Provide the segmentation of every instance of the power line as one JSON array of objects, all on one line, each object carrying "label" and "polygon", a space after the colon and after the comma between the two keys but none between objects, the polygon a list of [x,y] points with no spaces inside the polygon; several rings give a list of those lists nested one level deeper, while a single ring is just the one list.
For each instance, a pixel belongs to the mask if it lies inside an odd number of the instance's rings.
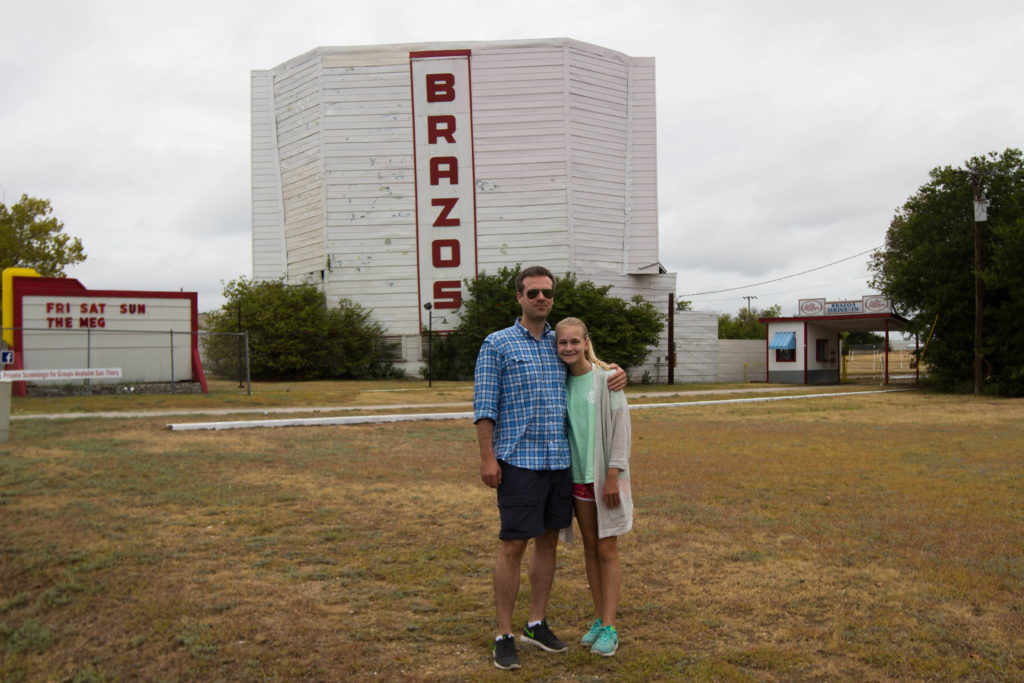
[{"label": "power line", "polygon": [[[817,291],[826,287],[854,282],[864,282],[864,277],[860,276],[841,280],[802,286],[786,290],[780,290],[762,291],[761,296],[772,297],[799,292]],[[728,302],[735,302],[737,298],[742,299],[746,297],[741,296],[732,295],[729,297],[722,297],[715,299],[702,299],[698,302],[693,302],[694,306],[706,306]]]},{"label": "power line", "polygon": [[679,297],[698,296],[728,292],[740,290],[772,283],[806,274],[832,266],[873,252],[882,247],[876,247],[833,262],[797,273],[769,280],[737,287],[702,292],[682,294],[678,294]]}]

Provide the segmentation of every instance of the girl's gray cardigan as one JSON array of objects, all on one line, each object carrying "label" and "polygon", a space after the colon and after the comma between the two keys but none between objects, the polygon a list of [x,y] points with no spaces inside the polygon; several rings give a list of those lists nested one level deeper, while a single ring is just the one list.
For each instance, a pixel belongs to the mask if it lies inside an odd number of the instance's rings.
[{"label": "girl's gray cardigan", "polygon": [[[631,427],[628,406],[623,392],[611,392],[606,384],[612,371],[604,370],[595,365],[593,374],[596,418],[595,424],[594,463],[594,481],[599,537],[619,536],[632,529],[633,513],[633,503],[630,486],[629,465],[631,438]],[[619,478],[621,504],[616,508],[608,508],[602,499],[608,467],[614,467],[621,470]],[[571,526],[567,534],[562,537],[571,541]]]}]

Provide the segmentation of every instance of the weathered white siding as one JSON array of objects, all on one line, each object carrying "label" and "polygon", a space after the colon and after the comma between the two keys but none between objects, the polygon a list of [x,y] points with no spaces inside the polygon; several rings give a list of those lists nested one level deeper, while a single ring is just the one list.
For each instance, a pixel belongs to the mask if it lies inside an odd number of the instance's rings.
[{"label": "weathered white siding", "polygon": [[624,272],[623,261],[625,242],[626,207],[629,191],[627,179],[628,119],[628,59],[616,54],[596,54],[590,50],[568,47],[569,63],[569,92],[570,104],[567,115],[572,149],[570,167],[574,269],[578,271],[609,274]]},{"label": "weathered white siding", "polygon": [[632,59],[631,68],[630,93],[628,183],[630,190],[627,211],[625,248],[627,272],[631,274],[658,273],[660,268],[658,236],[656,132],[655,70],[653,58]]},{"label": "weathered white siding", "polygon": [[691,383],[695,382],[712,383],[716,381],[718,368],[718,323],[717,314],[710,312],[701,312],[685,311],[676,313],[675,322],[676,364],[674,378],[676,383]]},{"label": "weathered white siding", "polygon": [[351,299],[374,309],[375,318],[393,332],[411,333],[418,325],[416,266],[415,191],[408,54],[381,55],[372,63],[348,64],[337,55],[324,55],[323,84],[327,223],[326,244],[328,268],[326,290],[331,304],[342,298]]},{"label": "weathered white siding", "polygon": [[501,267],[516,263],[545,265],[557,272],[569,271],[569,243],[567,189],[565,63],[564,50],[558,45],[545,46],[474,48],[472,59],[474,142],[477,196],[478,264],[480,270],[493,273]]},{"label": "weathered white siding", "polygon": [[281,178],[277,142],[276,112],[274,105],[274,74],[266,71],[254,71],[251,76],[252,109],[251,113],[252,215],[252,231],[253,277],[258,280],[271,280],[284,276],[286,272],[286,246],[284,232],[284,217],[281,192]]},{"label": "weathered white siding", "polygon": [[718,343],[718,382],[743,382],[747,381],[766,382],[766,341],[759,340],[720,339]]},{"label": "weathered white siding", "polygon": [[293,69],[288,78],[275,83],[275,102],[277,122],[277,131],[287,254],[287,276],[290,281],[316,279],[325,267],[324,241],[325,237],[325,215],[323,195],[321,70],[318,57],[311,55]]}]

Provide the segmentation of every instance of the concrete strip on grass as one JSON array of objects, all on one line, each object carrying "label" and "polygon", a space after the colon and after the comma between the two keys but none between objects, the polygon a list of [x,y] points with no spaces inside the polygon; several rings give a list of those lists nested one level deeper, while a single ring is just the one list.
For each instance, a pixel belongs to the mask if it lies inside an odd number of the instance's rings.
[{"label": "concrete strip on grass", "polygon": [[440,413],[356,416],[345,417],[302,418],[284,419],[228,421],[193,423],[167,424],[168,429],[174,431],[216,430],[303,426],[320,426],[366,424],[373,424],[395,422],[468,419],[473,417],[472,411],[463,413]]},{"label": "concrete strip on grass", "polygon": [[[337,417],[228,421],[167,424],[168,429],[176,431],[218,430],[256,428],[374,424],[401,422],[472,419],[473,412],[460,413],[431,413]],[[700,406],[726,404],[837,397],[908,391],[911,389],[890,389],[881,390],[744,398],[683,402],[636,404],[630,405],[631,410],[657,408]]]}]

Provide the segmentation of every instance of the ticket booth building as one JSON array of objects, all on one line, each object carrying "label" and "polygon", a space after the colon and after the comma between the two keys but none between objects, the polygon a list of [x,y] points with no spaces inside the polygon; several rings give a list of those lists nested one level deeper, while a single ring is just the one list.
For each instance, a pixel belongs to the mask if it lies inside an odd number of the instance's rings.
[{"label": "ticket booth building", "polygon": [[[843,332],[876,332],[884,334],[886,350],[884,356],[888,360],[889,332],[906,330],[908,321],[892,312],[891,303],[882,297],[866,296],[858,301],[827,302],[822,299],[800,300],[798,308],[804,315],[782,318],[764,318],[759,321],[767,324],[766,347],[766,382],[773,383],[806,384],[839,384],[841,380]],[[883,382],[889,384],[889,369],[887,360],[883,369]]]}]

